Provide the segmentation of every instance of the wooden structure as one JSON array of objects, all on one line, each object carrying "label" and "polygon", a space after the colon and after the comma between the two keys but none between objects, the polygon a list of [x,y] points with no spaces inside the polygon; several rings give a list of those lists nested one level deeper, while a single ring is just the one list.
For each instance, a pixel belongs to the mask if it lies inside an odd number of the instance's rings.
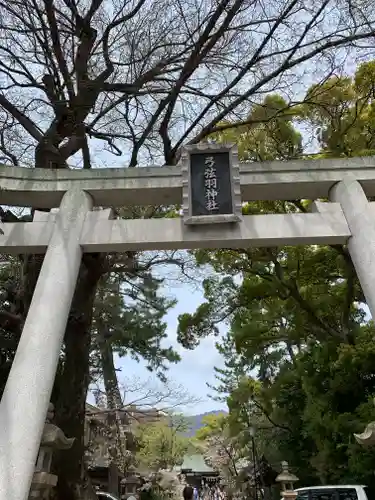
[{"label": "wooden structure", "polygon": [[219,473],[205,463],[204,456],[200,454],[193,454],[191,455],[185,455],[183,462],[180,466],[176,466],[174,470],[185,477],[187,484],[193,487],[201,488],[203,484],[217,482],[219,479]]}]

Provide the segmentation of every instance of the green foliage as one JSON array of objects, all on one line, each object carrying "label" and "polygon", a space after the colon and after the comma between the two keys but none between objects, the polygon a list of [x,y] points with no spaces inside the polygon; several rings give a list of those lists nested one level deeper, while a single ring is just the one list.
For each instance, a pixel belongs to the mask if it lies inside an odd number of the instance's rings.
[{"label": "green foliage", "polygon": [[[294,367],[286,364],[267,395],[274,403],[273,416],[277,422],[287,423],[289,430],[281,435],[280,446],[285,456],[291,458],[291,450],[297,450],[304,464],[300,469],[303,477],[309,476],[312,481],[312,471],[316,479],[324,483],[357,482],[373,485],[373,479],[367,467],[369,463],[369,454],[354,441],[353,432],[362,432],[365,424],[374,419],[375,411],[372,401],[375,392],[373,332],[372,328],[364,327],[358,332],[355,345],[330,343],[312,345],[309,349],[297,356]],[[371,463],[374,465],[374,456]]]},{"label": "green foliage", "polygon": [[[222,277],[209,278],[209,286],[205,286],[205,294],[211,315],[205,319],[215,325],[225,317],[229,325],[229,331],[219,345],[219,350],[225,356],[226,368],[218,371],[222,393],[227,393],[232,432],[239,433],[254,423],[263,430],[258,435],[258,447],[272,463],[285,459],[298,466],[298,473],[304,481],[337,481],[345,479],[371,480],[365,469],[359,474],[347,470],[348,458],[356,451],[361,457],[366,453],[354,443],[352,434],[361,430],[367,422],[364,413],[370,418],[369,399],[375,394],[373,365],[373,346],[368,348],[375,331],[371,324],[364,326],[365,313],[357,304],[364,301],[356,277],[343,249],[308,247],[258,251],[238,250],[206,252],[204,262],[209,262]],[[270,442],[277,443],[277,449],[266,444]],[[215,316],[214,311],[220,311],[221,317]],[[257,381],[245,374],[256,375]],[[361,377],[368,382],[360,384]],[[219,290],[221,299],[217,303]]]},{"label": "green foliage", "polygon": [[122,407],[124,403],[120,393],[114,358],[115,353],[120,357],[129,356],[136,360],[142,359],[146,361],[148,370],[155,372],[160,379],[164,381],[168,363],[177,363],[180,359],[179,355],[170,347],[163,345],[166,335],[166,325],[164,317],[168,310],[175,305],[175,301],[171,300],[160,294],[160,288],[163,281],[157,279],[146,265],[137,261],[134,265],[136,270],[132,273],[112,273],[104,276],[99,283],[94,305],[92,328],[91,373],[93,378],[103,379],[107,398],[107,405],[112,408]]},{"label": "green foliage", "polygon": [[199,429],[197,430],[196,435],[196,439],[202,441],[206,439],[210,436],[214,434],[218,434],[222,432],[226,426],[227,422],[227,416],[223,413],[221,414],[211,414],[204,417],[202,421],[204,425]]},{"label": "green foliage", "polygon": [[20,285],[20,275],[22,271],[22,267],[17,259],[12,257],[5,261],[0,263],[0,297],[2,305],[3,326],[0,330],[0,399],[4,389],[13,358],[17,347],[19,336],[21,332],[20,318],[18,312],[17,306],[21,303],[22,291]]},{"label": "green foliage", "polygon": [[166,337],[166,324],[163,319],[168,310],[175,305],[175,301],[167,298],[159,293],[162,282],[156,278],[148,271],[136,276],[116,275],[108,276],[102,281],[97,293],[93,321],[94,341],[98,340],[98,336],[110,343],[113,351],[120,356],[130,356],[138,361],[142,357],[147,363],[150,371],[155,370],[161,378],[166,369],[166,362],[176,362],[180,359],[178,355],[172,348],[163,346],[163,341]]},{"label": "green foliage", "polygon": [[152,424],[140,425],[137,429],[138,451],[136,457],[141,464],[146,466],[155,471],[162,470],[171,470],[174,466],[182,463],[184,456],[188,449],[190,443],[189,439],[184,437],[180,434],[183,429],[183,422],[175,420],[171,421],[156,422]]},{"label": "green foliage", "polygon": [[299,109],[300,117],[315,128],[316,134],[324,156],[363,156],[374,155],[375,149],[374,133],[375,129],[375,105],[374,101],[375,63],[373,61],[360,64],[353,78],[347,77],[331,77],[322,84],[314,85],[307,92],[304,103]]},{"label": "green foliage", "polygon": [[[302,139],[301,135],[295,128],[292,123],[293,115],[292,109],[282,97],[276,94],[266,96],[262,103],[253,107],[243,125],[236,124],[236,128],[227,128],[220,132],[211,135],[212,139],[218,142],[223,142],[236,143],[238,148],[239,156],[242,160],[262,161],[278,159],[281,160],[298,156],[302,151]],[[221,126],[229,126],[228,121]]]}]

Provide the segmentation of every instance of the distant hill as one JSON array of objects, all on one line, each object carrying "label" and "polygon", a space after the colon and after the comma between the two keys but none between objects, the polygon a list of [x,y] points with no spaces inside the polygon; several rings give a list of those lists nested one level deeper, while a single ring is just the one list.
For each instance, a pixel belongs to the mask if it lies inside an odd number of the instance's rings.
[{"label": "distant hill", "polygon": [[223,410],[215,410],[217,411],[212,411],[196,415],[186,417],[187,423],[188,421],[189,430],[185,432],[184,431],[184,436],[189,437],[193,437],[199,429],[203,427],[204,425],[203,419],[208,416],[211,415],[215,415],[226,414],[227,412]]}]

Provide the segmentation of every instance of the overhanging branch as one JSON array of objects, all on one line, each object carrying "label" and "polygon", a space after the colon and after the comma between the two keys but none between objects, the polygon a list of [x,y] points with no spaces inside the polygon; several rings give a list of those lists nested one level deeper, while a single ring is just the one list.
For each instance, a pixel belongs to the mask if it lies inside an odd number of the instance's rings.
[{"label": "overhanging branch", "polygon": [[38,142],[42,141],[43,137],[41,132],[32,120],[23,113],[14,105],[3,95],[0,95],[0,106],[1,106],[18,121],[21,126]]}]

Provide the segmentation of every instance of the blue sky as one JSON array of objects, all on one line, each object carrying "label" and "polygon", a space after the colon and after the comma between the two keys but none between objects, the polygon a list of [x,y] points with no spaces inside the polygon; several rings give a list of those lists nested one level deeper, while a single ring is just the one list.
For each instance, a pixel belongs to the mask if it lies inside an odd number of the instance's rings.
[{"label": "blue sky", "polygon": [[[182,358],[180,363],[171,366],[168,375],[171,384],[184,387],[188,393],[201,400],[183,409],[185,414],[198,414],[213,410],[223,409],[225,405],[215,402],[207,396],[210,392],[206,383],[215,384],[214,366],[222,366],[222,359],[215,347],[216,337],[212,336],[202,340],[200,345],[193,351],[186,350],[179,345],[176,340],[177,322],[178,315],[185,312],[193,312],[203,300],[203,295],[201,290],[182,284],[168,287],[168,296],[174,296],[178,301],[177,305],[169,312],[165,319],[167,323],[168,343],[176,349]],[[142,361],[138,362],[129,358],[116,359],[116,366],[122,369],[118,376],[120,382],[123,377],[128,380],[132,378],[146,381],[150,378],[150,374]],[[137,399],[133,393],[128,399]]]}]

